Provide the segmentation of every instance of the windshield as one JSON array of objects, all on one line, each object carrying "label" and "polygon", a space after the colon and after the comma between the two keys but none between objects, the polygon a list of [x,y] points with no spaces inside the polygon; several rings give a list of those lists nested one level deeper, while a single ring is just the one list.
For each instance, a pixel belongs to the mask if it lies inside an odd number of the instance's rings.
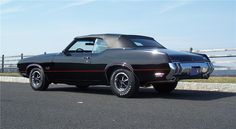
[{"label": "windshield", "polygon": [[130,40],[138,47],[153,47],[162,48],[166,48],[160,44],[156,41],[152,39],[138,38],[131,38]]}]

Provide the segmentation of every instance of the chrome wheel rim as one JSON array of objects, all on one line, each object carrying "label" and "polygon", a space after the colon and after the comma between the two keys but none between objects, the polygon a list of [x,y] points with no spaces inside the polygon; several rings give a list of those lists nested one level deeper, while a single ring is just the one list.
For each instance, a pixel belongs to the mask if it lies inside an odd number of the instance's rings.
[{"label": "chrome wheel rim", "polygon": [[122,92],[128,89],[129,85],[129,78],[127,74],[123,72],[121,72],[117,74],[116,73],[114,83],[117,90],[121,92]]},{"label": "chrome wheel rim", "polygon": [[32,86],[35,88],[39,88],[42,82],[42,80],[41,73],[38,71],[33,71],[32,75],[31,73],[31,78]]}]

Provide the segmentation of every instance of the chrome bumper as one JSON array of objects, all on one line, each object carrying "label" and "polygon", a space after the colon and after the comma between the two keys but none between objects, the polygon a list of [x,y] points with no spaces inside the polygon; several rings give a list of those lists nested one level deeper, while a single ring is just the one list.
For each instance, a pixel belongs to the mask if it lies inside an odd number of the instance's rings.
[{"label": "chrome bumper", "polygon": [[[213,72],[214,68],[213,64],[211,62],[195,63],[185,63],[175,62],[171,62],[173,63],[169,63],[170,70],[169,74],[166,77],[167,80],[176,80],[176,78],[179,78],[184,77],[185,79],[190,78],[195,78],[193,77],[202,78],[208,78],[211,73]],[[193,75],[191,75],[191,74],[193,70],[195,70],[195,74]]]}]

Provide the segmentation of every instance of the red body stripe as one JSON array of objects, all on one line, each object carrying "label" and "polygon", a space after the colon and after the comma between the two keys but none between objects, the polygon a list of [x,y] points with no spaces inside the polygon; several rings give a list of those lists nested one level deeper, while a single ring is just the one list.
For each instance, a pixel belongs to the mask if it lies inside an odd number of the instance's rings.
[{"label": "red body stripe", "polygon": [[134,69],[134,71],[158,71],[162,70],[166,71],[170,69]]},{"label": "red body stripe", "polygon": [[[105,70],[48,70],[45,72],[105,72]],[[163,70],[166,71],[170,69],[168,69],[134,69],[134,71],[158,71]]]},{"label": "red body stripe", "polygon": [[45,71],[48,72],[104,72],[104,70],[47,70],[49,71]]}]

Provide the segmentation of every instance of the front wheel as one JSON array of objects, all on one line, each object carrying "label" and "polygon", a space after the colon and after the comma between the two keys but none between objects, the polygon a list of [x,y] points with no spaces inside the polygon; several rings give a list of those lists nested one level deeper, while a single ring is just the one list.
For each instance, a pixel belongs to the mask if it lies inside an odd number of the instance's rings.
[{"label": "front wheel", "polygon": [[176,87],[178,83],[179,82],[169,82],[167,83],[156,83],[152,84],[155,90],[159,92],[160,93],[169,93],[173,91]]},{"label": "front wheel", "polygon": [[114,94],[120,97],[132,97],[137,94],[137,93],[139,89],[138,81],[136,79],[133,72],[130,71],[126,69],[116,69],[112,74],[111,79],[110,77],[111,88]]},{"label": "front wheel", "polygon": [[47,89],[50,83],[49,82],[47,79],[45,74],[43,70],[39,68],[33,68],[30,72],[29,78],[30,84],[30,86],[33,88],[31,89],[38,90],[42,91]]}]

